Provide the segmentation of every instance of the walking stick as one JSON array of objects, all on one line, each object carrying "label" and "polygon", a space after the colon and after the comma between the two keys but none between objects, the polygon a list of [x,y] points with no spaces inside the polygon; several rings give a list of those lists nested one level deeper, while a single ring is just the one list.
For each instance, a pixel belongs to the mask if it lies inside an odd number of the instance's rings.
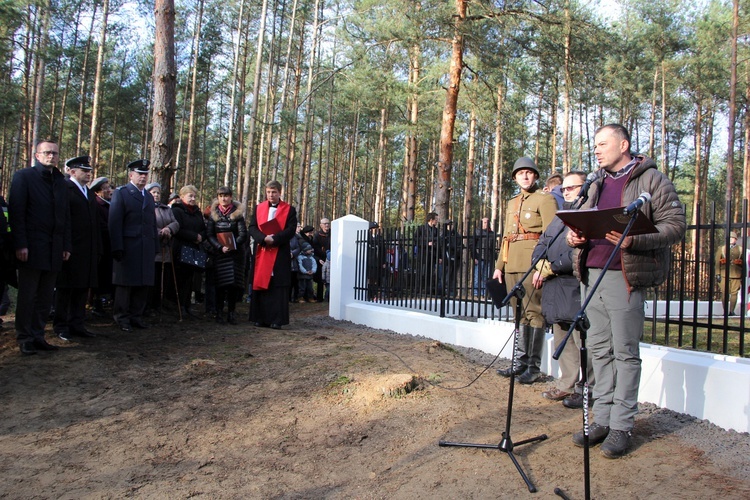
[{"label": "walking stick", "polygon": [[179,317],[179,321],[183,321],[182,313],[182,309],[180,303],[179,295],[177,287],[175,268],[174,261],[174,257],[172,252],[172,248],[170,245],[169,250],[170,258],[170,262],[172,269],[173,279],[175,290],[175,294],[178,312]]},{"label": "walking stick", "polygon": [[164,269],[166,253],[166,248],[162,243],[161,248],[161,256],[162,260],[161,261],[162,265],[161,267],[160,284],[160,288],[159,305],[160,303],[159,312],[159,323],[161,323],[163,311],[164,291]]}]

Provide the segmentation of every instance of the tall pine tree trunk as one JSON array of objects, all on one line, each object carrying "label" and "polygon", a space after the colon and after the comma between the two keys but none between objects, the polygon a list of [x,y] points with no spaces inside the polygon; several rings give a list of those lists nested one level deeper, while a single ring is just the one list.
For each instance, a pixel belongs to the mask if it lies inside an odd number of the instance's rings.
[{"label": "tall pine tree trunk", "polygon": [[102,14],[101,27],[95,75],[93,103],[92,108],[92,116],[90,138],[90,150],[89,154],[93,160],[95,174],[98,170],[98,166],[100,157],[99,150],[99,138],[101,127],[100,121],[101,121],[102,82],[103,76],[104,55],[106,47],[106,38],[109,10],[109,0],[104,0]]},{"label": "tall pine tree trunk", "polygon": [[50,18],[50,12],[49,1],[41,7],[43,11],[39,45],[37,49],[37,61],[35,73],[35,84],[36,88],[35,92],[32,133],[32,138],[31,142],[32,146],[38,143],[40,139],[40,129],[42,117],[42,102],[46,68],[46,55]]},{"label": "tall pine tree trunk", "polygon": [[158,179],[164,190],[169,192],[174,171],[174,159],[173,155],[175,126],[176,92],[176,72],[174,34],[175,20],[174,0],[156,0],[155,7],[155,20],[154,73],[154,100],[151,156],[152,179]]},{"label": "tall pine tree trunk", "polygon": [[[238,81],[238,71],[240,56],[241,41],[243,36],[242,25],[243,27],[245,1],[241,0],[239,13],[237,21],[237,28],[236,41],[234,48],[233,69],[230,77],[231,81],[230,106],[227,137],[224,174],[224,185],[229,185],[230,177],[230,173],[232,170],[232,159],[234,152],[234,127],[236,122],[241,121],[237,118],[236,109],[236,96]],[[195,70],[195,64],[193,69]]]},{"label": "tall pine tree trunk", "polygon": [[387,146],[385,130],[387,123],[387,112],[386,108],[381,108],[380,113],[380,125],[378,147],[377,172],[377,179],[375,183],[375,197],[374,220],[382,222],[383,220],[384,197],[385,191],[384,187],[386,151]]},{"label": "tall pine tree trunk", "polygon": [[90,53],[92,36],[95,18],[98,5],[97,2],[94,2],[94,10],[92,14],[90,27],[84,52],[84,57],[81,78],[81,84],[79,92],[79,103],[78,124],[76,144],[76,152],[75,156],[80,156],[82,145],[84,117],[86,104],[86,96],[88,73],[88,61]]},{"label": "tall pine tree trunk", "polygon": [[[243,188],[242,191],[242,202],[247,213],[251,178],[253,169],[255,134],[258,110],[259,93],[262,68],[262,60],[263,48],[265,37],[265,30],[268,0],[263,0],[261,12],[260,25],[257,39],[255,68],[253,90],[253,97],[249,117],[249,126],[246,145],[246,157]],[[257,177],[259,186],[263,184],[262,179],[263,174],[259,169]]]},{"label": "tall pine tree trunk", "polygon": [[196,121],[195,117],[196,111],[196,98],[198,57],[200,52],[200,37],[202,26],[204,0],[198,0],[198,13],[195,21],[196,25],[194,29],[192,67],[189,118],[187,144],[185,160],[184,173],[185,183],[189,183],[190,176],[194,161],[193,156],[194,144],[196,133]]},{"label": "tall pine tree trunk", "polygon": [[446,92],[446,98],[443,110],[438,165],[437,178],[435,186],[435,203],[436,211],[441,220],[447,219],[449,211],[453,154],[453,137],[463,63],[463,53],[464,43],[462,31],[466,16],[467,8],[467,0],[456,0],[457,15],[455,19],[454,35],[452,42],[452,52],[449,70],[449,86]]},{"label": "tall pine tree trunk", "polygon": [[497,102],[494,147],[494,151],[492,169],[492,188],[490,222],[490,227],[495,228],[496,221],[499,215],[500,209],[502,178],[502,161],[503,157],[502,153],[503,145],[503,124],[502,124],[505,89],[505,85],[499,84],[497,92]]}]

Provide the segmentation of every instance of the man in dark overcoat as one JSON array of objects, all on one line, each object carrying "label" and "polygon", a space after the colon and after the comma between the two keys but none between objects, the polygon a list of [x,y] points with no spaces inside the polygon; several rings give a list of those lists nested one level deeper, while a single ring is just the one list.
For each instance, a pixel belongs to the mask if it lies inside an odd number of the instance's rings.
[{"label": "man in dark overcoat", "polygon": [[128,163],[129,183],[116,189],[113,195],[110,207],[108,224],[109,228],[113,263],[113,283],[115,287],[115,294],[113,311],[114,318],[121,330],[130,332],[132,327],[147,328],[143,318],[150,286],[154,286],[154,259],[159,248],[158,243],[154,200],[151,194],[145,190],[150,164],[148,160],[142,159]]},{"label": "man in dark overcoat", "polygon": [[67,181],[72,244],[71,255],[68,261],[64,262],[61,271],[58,275],[53,326],[55,332],[62,340],[69,340],[73,337],[95,337],[95,334],[87,330],[84,325],[86,302],[89,288],[97,286],[97,265],[101,251],[98,209],[94,193],[87,187],[92,169],[88,155],[67,160],[65,165],[70,176]]},{"label": "man in dark overcoat", "polygon": [[19,283],[15,324],[17,339],[21,353],[27,355],[35,354],[39,350],[49,351],[59,349],[45,340],[44,329],[51,308],[56,279],[64,261],[69,259],[71,248],[70,215],[68,204],[68,188],[63,175],[56,166],[59,158],[59,145],[46,139],[36,145],[34,166],[22,169],[14,174],[9,193],[9,220],[18,268]]}]

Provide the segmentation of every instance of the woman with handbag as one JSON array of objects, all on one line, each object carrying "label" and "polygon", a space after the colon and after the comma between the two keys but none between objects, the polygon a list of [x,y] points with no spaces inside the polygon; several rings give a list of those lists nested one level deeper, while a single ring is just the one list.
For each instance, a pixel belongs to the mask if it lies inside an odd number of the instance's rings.
[{"label": "woman with handbag", "polygon": [[219,324],[224,322],[223,313],[224,300],[227,304],[227,316],[226,321],[231,324],[236,324],[235,309],[237,301],[241,298],[245,285],[245,244],[247,240],[247,229],[243,213],[245,208],[239,203],[232,200],[232,190],[226,186],[218,188],[217,199],[213,202],[207,224],[207,231],[208,241],[215,251],[214,264],[214,276],[216,288],[216,320]]},{"label": "woman with handbag", "polygon": [[195,273],[201,273],[205,268],[207,253],[201,249],[201,244],[206,238],[206,229],[203,216],[197,204],[197,188],[191,184],[180,189],[179,193],[180,197],[172,206],[172,210],[180,228],[174,236],[174,257],[176,262],[175,269],[178,297],[183,318],[198,318],[197,314],[191,311],[191,290]]}]

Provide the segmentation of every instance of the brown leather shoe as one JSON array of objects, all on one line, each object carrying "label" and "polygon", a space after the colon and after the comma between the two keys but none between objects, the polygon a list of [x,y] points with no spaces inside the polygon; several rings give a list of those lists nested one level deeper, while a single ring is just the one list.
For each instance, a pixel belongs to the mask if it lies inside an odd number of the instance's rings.
[{"label": "brown leather shoe", "polygon": [[551,389],[553,390],[546,391],[542,393],[542,397],[546,398],[546,399],[554,401],[560,401],[572,395],[572,393],[560,390],[556,388]]}]

